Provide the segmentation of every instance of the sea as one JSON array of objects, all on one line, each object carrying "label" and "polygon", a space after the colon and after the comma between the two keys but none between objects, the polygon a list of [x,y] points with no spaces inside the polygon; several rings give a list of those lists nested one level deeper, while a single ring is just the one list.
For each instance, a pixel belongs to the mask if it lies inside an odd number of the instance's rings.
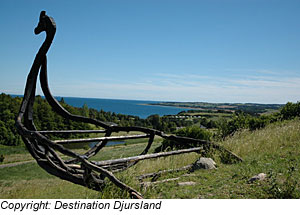
[{"label": "sea", "polygon": [[[64,101],[68,104],[75,107],[82,107],[85,103],[89,108],[93,108],[97,110],[102,110],[107,112],[109,111],[118,114],[118,113],[128,115],[137,116],[144,119],[151,115],[157,114],[161,116],[168,115],[175,115],[180,112],[187,109],[172,107],[163,106],[155,105],[148,105],[158,103],[158,101],[150,101],[132,100],[110,99],[89,98],[67,97],[63,97]],[[57,100],[60,101],[61,97],[56,97]]]},{"label": "sea", "polygon": [[[158,101],[136,100],[109,99],[93,98],[66,97],[57,96],[55,97],[59,102],[63,98],[66,103],[72,106],[77,107],[83,107],[85,103],[89,108],[93,108],[97,110],[101,110],[118,114],[123,114],[128,115],[137,116],[144,119],[151,115],[158,114],[159,116],[170,115],[175,115],[180,112],[186,110],[182,108],[162,106],[156,105],[148,105],[158,103]],[[18,96],[22,97],[21,95],[10,95],[14,97]]]}]

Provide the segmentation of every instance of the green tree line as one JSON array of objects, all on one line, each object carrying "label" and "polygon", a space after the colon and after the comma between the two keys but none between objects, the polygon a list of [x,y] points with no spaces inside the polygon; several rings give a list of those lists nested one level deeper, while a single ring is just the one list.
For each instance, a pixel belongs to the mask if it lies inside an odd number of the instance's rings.
[{"label": "green tree line", "polygon": [[[152,128],[164,131],[164,132],[171,133],[175,131],[177,127],[191,126],[194,122],[174,119],[167,117],[161,117],[158,115],[152,115],[145,119],[142,119],[136,116],[118,114],[90,108],[85,104],[80,108],[71,106],[65,103],[63,97],[60,102],[62,106],[72,114],[80,115],[96,119],[102,121],[115,123],[121,126],[140,126]],[[34,122],[37,130],[75,130],[96,129],[89,124],[72,121],[64,118],[54,112],[46,100],[40,96],[36,96],[33,111]],[[22,139],[17,133],[15,125],[15,118],[19,110],[22,101],[22,97],[15,97],[2,93],[0,96],[0,145],[8,145],[12,146],[22,144]],[[62,138],[75,137],[75,135],[67,135],[57,135],[57,138],[62,137]],[[76,137],[81,137],[85,135],[76,135]]]}]

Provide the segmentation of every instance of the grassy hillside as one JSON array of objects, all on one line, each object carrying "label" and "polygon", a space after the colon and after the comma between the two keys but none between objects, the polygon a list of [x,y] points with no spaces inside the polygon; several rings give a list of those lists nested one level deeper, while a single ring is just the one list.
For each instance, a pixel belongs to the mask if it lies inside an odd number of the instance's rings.
[{"label": "grassy hillside", "polygon": [[[172,181],[147,187],[141,187],[138,180],[135,176],[170,168],[175,168],[189,164],[200,156],[195,153],[154,160],[142,161],[135,166],[124,172],[117,174],[117,177],[137,189],[147,198],[300,198],[300,173],[299,169],[300,159],[300,120],[297,118],[292,120],[274,123],[267,126],[263,129],[252,131],[241,131],[219,143],[237,154],[243,158],[245,162],[234,164],[225,164],[220,161],[226,159],[221,157],[216,153],[212,153],[214,158],[218,165],[218,169],[214,170],[199,170],[187,175],[186,172],[167,174],[158,179],[159,180],[170,178],[180,178]],[[13,167],[9,167],[0,169],[0,194],[1,198],[128,198],[128,194],[121,191],[109,182],[102,193],[93,191],[88,189],[59,179],[48,174],[40,168],[34,162]],[[108,147],[103,152],[106,158],[110,157],[114,157],[121,152],[123,157],[143,148],[144,144],[131,144],[133,145]],[[267,173],[267,178],[263,181],[257,181],[253,183],[248,183],[249,178],[260,173]],[[179,186],[178,182],[195,182],[194,185]],[[14,153],[14,158],[17,157]]]}]

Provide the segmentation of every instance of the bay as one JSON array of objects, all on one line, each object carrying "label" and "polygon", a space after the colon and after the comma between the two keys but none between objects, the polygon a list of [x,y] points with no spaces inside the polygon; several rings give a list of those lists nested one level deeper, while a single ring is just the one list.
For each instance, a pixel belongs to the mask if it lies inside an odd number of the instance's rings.
[{"label": "bay", "polygon": [[[168,106],[150,105],[148,104],[153,104],[163,102],[161,101],[134,100],[111,99],[91,98],[69,97],[54,96],[59,102],[63,98],[66,103],[72,106],[77,107],[83,107],[85,103],[89,108],[97,109],[96,110],[100,111],[101,109],[106,112],[110,112],[118,114],[137,116],[144,119],[151,115],[158,114],[159,116],[170,115],[175,115],[180,112],[187,109],[181,108]],[[23,95],[17,95],[11,94],[12,97],[23,97]],[[44,96],[41,97],[45,98]]]},{"label": "bay", "polygon": [[151,104],[158,103],[158,101],[150,101],[132,100],[110,99],[90,98],[68,97],[61,97],[57,96],[56,98],[59,102],[63,98],[66,103],[72,106],[77,107],[82,107],[85,103],[89,108],[93,108],[97,110],[101,110],[108,112],[113,112],[117,114],[123,114],[128,115],[137,116],[144,119],[151,115],[157,114],[161,116],[168,115],[175,115],[180,112],[186,109],[181,108],[152,105],[146,105]]}]

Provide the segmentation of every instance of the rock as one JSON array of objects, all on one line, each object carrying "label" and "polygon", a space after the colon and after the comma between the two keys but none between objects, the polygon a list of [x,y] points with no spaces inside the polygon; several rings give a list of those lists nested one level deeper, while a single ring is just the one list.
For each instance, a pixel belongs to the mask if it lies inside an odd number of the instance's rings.
[{"label": "rock", "polygon": [[181,176],[183,177],[193,177],[197,175],[195,174],[188,173],[183,175]]},{"label": "rock", "polygon": [[265,180],[265,179],[267,175],[264,173],[259,173],[259,174],[254,176],[248,180],[249,183],[253,183],[253,182],[258,180],[261,181]]},{"label": "rock", "polygon": [[198,159],[195,163],[194,162],[190,170],[190,172],[194,172],[195,170],[202,169],[216,169],[216,163],[210,158],[200,157],[202,158]]},{"label": "rock", "polygon": [[179,182],[178,185],[180,186],[182,186],[191,185],[189,186],[194,185],[196,184],[196,182],[190,181],[188,182]]}]

